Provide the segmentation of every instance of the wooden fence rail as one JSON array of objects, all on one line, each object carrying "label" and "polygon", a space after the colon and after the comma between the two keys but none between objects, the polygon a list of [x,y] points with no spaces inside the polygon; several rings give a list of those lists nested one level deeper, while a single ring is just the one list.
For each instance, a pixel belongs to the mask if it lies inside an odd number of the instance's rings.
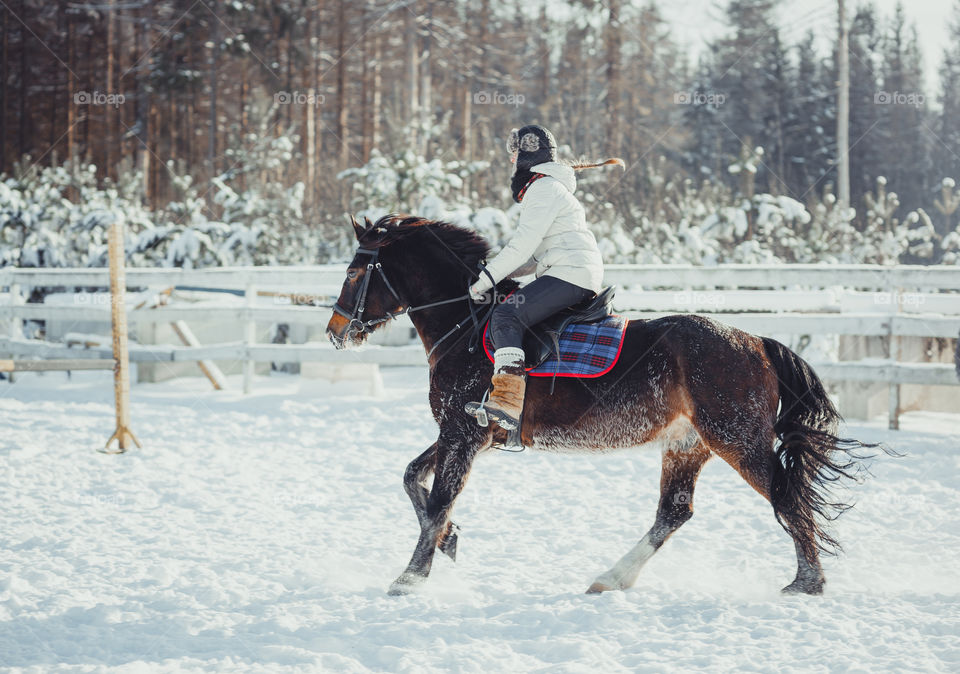
[{"label": "wooden fence rail", "polygon": [[[756,288],[784,288],[789,286],[866,288],[880,290],[892,288],[927,288],[939,290],[960,290],[960,267],[907,265],[894,266],[806,264],[748,265],[735,264],[710,267],[687,265],[612,265],[606,265],[606,281],[624,286],[635,285],[651,288],[701,287]],[[320,289],[339,288],[344,278],[345,265],[319,265],[313,266],[259,267],[239,267],[204,269],[158,268],[127,268],[126,282],[129,288],[178,285],[208,288],[227,288],[244,289],[250,282],[262,289]],[[66,269],[5,267],[0,270],[0,287],[18,283],[23,286],[109,287],[109,270],[105,268],[72,268]]]},{"label": "wooden fence rail", "polygon": [[[960,330],[960,267],[845,265],[724,265],[712,268],[682,265],[607,265],[606,281],[621,286],[616,301],[617,310],[632,318],[651,318],[672,313],[692,311],[751,332],[764,334],[869,336],[887,338],[890,348],[886,359],[813,363],[827,380],[886,383],[891,387],[890,419],[895,426],[900,384],[957,385],[952,365],[937,363],[904,363],[897,360],[899,338],[955,338]],[[306,267],[241,267],[194,270],[178,269],[126,269],[126,287],[133,289],[188,287],[196,289],[228,289],[240,297],[219,303],[181,304],[127,310],[129,325],[213,321],[244,325],[235,342],[187,346],[130,345],[130,361],[245,361],[245,389],[250,390],[254,362],[362,362],[389,365],[414,365],[426,362],[420,345],[366,348],[358,351],[337,352],[327,344],[259,344],[254,342],[255,324],[300,324],[323,327],[331,315],[325,307],[291,305],[289,295],[333,298],[338,292],[344,276],[343,264]],[[8,287],[8,301],[0,306],[0,319],[10,324],[10,338],[0,338],[0,354],[13,358],[110,359],[107,348],[82,348],[22,339],[16,332],[23,321],[109,321],[111,309],[109,296],[98,292],[75,293],[73,304],[29,304],[22,301],[32,287],[62,289],[68,293],[109,287],[108,269],[0,269],[0,287]],[[256,302],[260,294],[283,293],[270,303]]]}]

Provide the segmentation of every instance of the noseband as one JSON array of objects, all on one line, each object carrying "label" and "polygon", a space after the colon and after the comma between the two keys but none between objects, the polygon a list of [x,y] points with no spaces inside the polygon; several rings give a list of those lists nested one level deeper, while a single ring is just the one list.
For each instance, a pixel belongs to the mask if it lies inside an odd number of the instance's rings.
[{"label": "noseband", "polygon": [[[348,319],[346,335],[356,335],[373,332],[376,326],[403,315],[445,304],[467,300],[470,311],[469,317],[473,324],[474,336],[469,349],[472,354],[478,346],[473,342],[478,340],[482,327],[489,318],[496,305],[493,301],[484,320],[480,320],[469,293],[449,299],[417,306],[403,306],[403,301],[387,277],[379,260],[379,249],[368,249],[360,247],[356,250],[355,255],[368,255],[372,258],[366,266],[366,272],[361,282],[361,287],[352,311],[348,311],[336,301],[333,306],[334,312]],[[366,308],[366,302],[373,270],[378,272],[384,283],[393,296],[402,307],[400,311],[393,313],[388,311],[385,316],[364,320],[363,315]],[[438,340],[427,354],[428,359],[440,344],[465,325],[465,320],[459,322]],[[485,267],[481,266],[481,272],[487,275],[492,284],[493,278]]]}]

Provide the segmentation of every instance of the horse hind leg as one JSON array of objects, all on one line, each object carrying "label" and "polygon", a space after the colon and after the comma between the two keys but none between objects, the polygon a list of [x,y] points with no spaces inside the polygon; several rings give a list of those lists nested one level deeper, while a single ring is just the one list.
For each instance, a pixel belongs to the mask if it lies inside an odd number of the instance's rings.
[{"label": "horse hind leg", "polygon": [[[716,453],[734,468],[751,487],[772,504],[771,488],[775,469],[778,458],[773,449],[775,438],[772,431],[768,434],[763,434],[762,439],[745,446],[718,445],[715,449]],[[781,591],[786,593],[822,594],[825,583],[825,579],[815,538],[815,532],[808,527],[799,523],[808,521],[809,517],[798,517],[794,514],[788,514],[777,518],[793,540],[797,558],[797,572],[794,580]]]},{"label": "horse hind leg", "polygon": [[795,547],[798,563],[797,573],[795,579],[780,591],[786,594],[810,594],[815,595],[822,594],[825,583],[825,578],[819,558],[818,550],[815,546],[809,556],[803,550],[803,546],[795,540]]},{"label": "horse hind leg", "polygon": [[661,474],[660,497],[654,524],[633,549],[618,561],[614,567],[599,576],[587,590],[588,595],[613,590],[623,590],[633,586],[643,566],[675,531],[693,516],[693,490],[701,469],[712,454],[692,429],[678,442],[671,443],[664,449]]}]

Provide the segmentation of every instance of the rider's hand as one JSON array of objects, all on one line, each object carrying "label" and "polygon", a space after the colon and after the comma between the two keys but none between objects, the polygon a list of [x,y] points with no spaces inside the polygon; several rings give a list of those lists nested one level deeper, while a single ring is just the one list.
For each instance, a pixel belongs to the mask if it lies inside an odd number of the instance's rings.
[{"label": "rider's hand", "polygon": [[492,289],[494,285],[492,280],[487,273],[482,272],[479,278],[470,286],[468,292],[472,300],[477,301],[481,301],[485,300],[485,295],[488,290]]},{"label": "rider's hand", "polygon": [[479,282],[470,286],[469,291],[468,291],[471,299],[475,301],[481,301],[485,299],[485,290],[480,289],[480,284]]}]

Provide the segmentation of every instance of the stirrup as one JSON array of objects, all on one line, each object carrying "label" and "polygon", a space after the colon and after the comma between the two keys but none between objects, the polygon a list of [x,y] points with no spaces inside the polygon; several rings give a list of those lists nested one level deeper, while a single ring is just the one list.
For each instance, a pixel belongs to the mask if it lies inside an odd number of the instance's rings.
[{"label": "stirrup", "polygon": [[475,417],[479,426],[485,428],[489,426],[489,420],[485,405],[489,398],[490,392],[489,387],[485,392],[480,402],[470,402],[466,403],[464,408],[467,413]]}]

